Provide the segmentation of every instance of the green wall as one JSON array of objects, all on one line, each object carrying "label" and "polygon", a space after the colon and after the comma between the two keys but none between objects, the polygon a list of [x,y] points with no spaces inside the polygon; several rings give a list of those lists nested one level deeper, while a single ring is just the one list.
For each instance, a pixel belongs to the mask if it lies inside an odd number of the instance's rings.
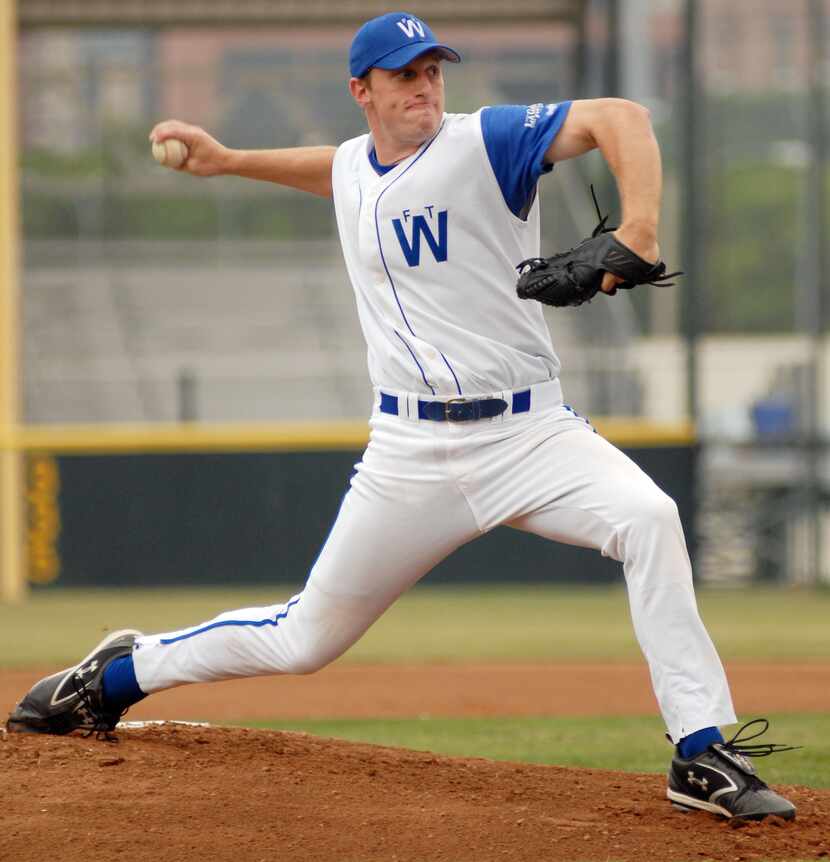
[{"label": "green wall", "polygon": [[[43,493],[31,493],[32,460],[30,464],[30,548],[52,544],[58,562],[56,579],[32,571],[32,580],[62,586],[220,585],[296,582],[305,577],[329,531],[360,452],[315,452],[297,453],[161,454],[30,456],[50,460],[57,469],[57,481],[51,484],[53,505]],[[595,552],[560,545],[502,527],[457,551],[432,572],[427,582],[609,582],[621,577],[621,566]],[[678,504],[687,534],[692,535],[694,447],[667,446],[625,450]],[[378,549],[382,553],[383,537],[378,536]]]}]

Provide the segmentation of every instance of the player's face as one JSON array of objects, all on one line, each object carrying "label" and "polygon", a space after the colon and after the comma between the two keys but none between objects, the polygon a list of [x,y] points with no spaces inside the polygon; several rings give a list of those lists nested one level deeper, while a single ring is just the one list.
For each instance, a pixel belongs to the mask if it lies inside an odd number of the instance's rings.
[{"label": "player's face", "polygon": [[428,53],[417,58],[405,67],[395,70],[372,69],[362,87],[353,87],[352,91],[357,101],[365,109],[370,128],[376,137],[381,135],[390,142],[402,146],[419,146],[436,132],[443,118],[444,106],[444,86],[440,55]]}]

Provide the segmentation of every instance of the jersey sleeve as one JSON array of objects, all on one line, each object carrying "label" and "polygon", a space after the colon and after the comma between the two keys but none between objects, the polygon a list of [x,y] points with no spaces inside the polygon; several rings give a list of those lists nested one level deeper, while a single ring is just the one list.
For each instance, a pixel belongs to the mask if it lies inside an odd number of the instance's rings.
[{"label": "jersey sleeve", "polygon": [[552,170],[553,165],[544,162],[544,154],[560,130],[572,102],[526,105],[506,105],[483,108],[481,112],[481,128],[487,154],[505,201],[512,212],[519,218],[525,218],[534,198],[538,180],[541,175]]}]

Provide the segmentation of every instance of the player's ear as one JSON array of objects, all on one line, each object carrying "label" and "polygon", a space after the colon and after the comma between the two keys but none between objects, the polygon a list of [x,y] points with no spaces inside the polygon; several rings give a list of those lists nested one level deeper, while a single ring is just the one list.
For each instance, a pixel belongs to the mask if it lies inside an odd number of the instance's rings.
[{"label": "player's ear", "polygon": [[371,71],[361,78],[352,77],[349,82],[349,89],[352,96],[358,105],[364,109],[371,100],[371,86],[370,81]]}]

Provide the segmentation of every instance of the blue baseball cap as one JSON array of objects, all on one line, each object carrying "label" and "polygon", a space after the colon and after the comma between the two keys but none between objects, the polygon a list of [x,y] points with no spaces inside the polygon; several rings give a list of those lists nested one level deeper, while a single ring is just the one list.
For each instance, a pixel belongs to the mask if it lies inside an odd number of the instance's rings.
[{"label": "blue baseball cap", "polygon": [[362,25],[353,39],[350,51],[350,72],[353,77],[363,77],[373,67],[392,70],[401,68],[423,53],[434,50],[450,62],[461,62],[461,57],[456,51],[437,41],[433,33],[424,21],[407,12],[393,12],[375,18]]}]

